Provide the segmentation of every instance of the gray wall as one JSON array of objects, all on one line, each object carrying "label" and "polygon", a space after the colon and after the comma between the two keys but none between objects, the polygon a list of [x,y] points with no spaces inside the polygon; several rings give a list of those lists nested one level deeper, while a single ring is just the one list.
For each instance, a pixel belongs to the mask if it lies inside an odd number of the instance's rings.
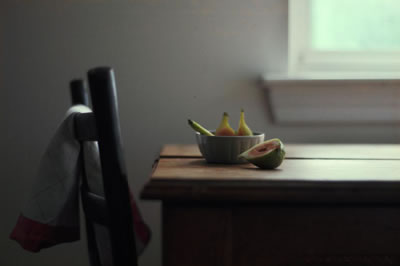
[{"label": "gray wall", "polygon": [[[390,142],[396,140],[395,127],[390,126],[369,128],[361,127],[340,128],[331,126],[317,127],[277,127],[269,124],[263,91],[254,82],[260,74],[287,70],[287,1],[279,0],[112,0],[70,0],[58,1],[46,0],[36,1],[20,0],[0,3],[0,19],[1,157],[0,201],[2,213],[0,232],[0,265],[88,265],[85,242],[65,244],[34,254],[23,251],[15,242],[9,241],[8,237],[31,186],[38,162],[46,144],[69,105],[68,83],[70,79],[83,76],[89,68],[99,65],[109,65],[114,67],[116,72],[123,137],[130,181],[137,196],[148,176],[154,159],[163,143],[194,143],[193,131],[186,124],[187,118],[191,118],[210,128],[218,126],[222,112],[227,111],[231,114],[233,127],[236,126],[240,108],[246,109],[248,124],[258,131],[266,131],[270,137],[278,136],[285,142],[347,142],[357,135],[359,141],[372,142],[379,136],[379,142]],[[152,242],[141,259],[142,265],[160,265],[160,203],[140,201],[140,206],[153,231]]]}]

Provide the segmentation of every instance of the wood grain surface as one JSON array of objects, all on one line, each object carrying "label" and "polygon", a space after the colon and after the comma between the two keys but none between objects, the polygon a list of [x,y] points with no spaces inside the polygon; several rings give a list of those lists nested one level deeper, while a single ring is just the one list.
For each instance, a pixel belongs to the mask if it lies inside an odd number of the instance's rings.
[{"label": "wood grain surface", "polygon": [[[400,160],[400,144],[285,144],[286,156],[289,159],[301,158],[342,159],[393,159]],[[185,145],[183,144],[170,144],[163,147],[160,154],[161,157],[201,157],[201,154],[196,144]]]},{"label": "wood grain surface", "polygon": [[[195,156],[197,149],[196,145],[166,145],[163,149],[160,157],[149,180],[142,191],[141,197],[147,199],[172,200],[219,200],[255,201],[344,202],[373,202],[377,203],[400,202],[400,162],[398,153],[399,145],[371,145],[293,144],[287,146],[287,150],[297,157],[285,159],[282,165],[274,170],[262,170],[251,164],[228,165],[224,164],[208,164],[200,155]],[[360,151],[358,158],[351,159],[350,155],[356,150]],[[316,159],[310,156],[315,153]]]},{"label": "wood grain surface", "polygon": [[317,159],[309,159],[285,160],[281,166],[273,170],[263,170],[251,164],[228,165],[222,164],[208,164],[203,159],[191,158],[163,158],[159,161],[157,169],[153,172],[152,180],[177,180],[220,181],[249,180],[267,181],[271,182],[278,181],[322,181],[326,182],[345,181],[400,181],[400,161],[396,160],[341,160],[333,159],[329,160]]}]

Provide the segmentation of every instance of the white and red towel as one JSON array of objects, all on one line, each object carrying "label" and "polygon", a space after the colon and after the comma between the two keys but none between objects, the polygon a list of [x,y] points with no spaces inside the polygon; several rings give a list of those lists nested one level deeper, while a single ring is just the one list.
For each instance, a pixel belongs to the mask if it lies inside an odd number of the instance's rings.
[{"label": "white and red towel", "polygon": [[[34,252],[62,243],[80,240],[79,197],[79,189],[81,174],[79,155],[81,151],[80,143],[74,137],[74,114],[92,112],[89,108],[83,105],[77,105],[70,108],[67,112],[64,120],[58,128],[47,148],[41,161],[31,194],[9,238],[17,241],[24,249]],[[85,142],[84,157],[86,172],[90,188],[96,193],[103,194],[103,190],[97,142]],[[150,239],[150,231],[141,216],[133,196],[131,196],[132,211],[138,254],[142,252]]]}]

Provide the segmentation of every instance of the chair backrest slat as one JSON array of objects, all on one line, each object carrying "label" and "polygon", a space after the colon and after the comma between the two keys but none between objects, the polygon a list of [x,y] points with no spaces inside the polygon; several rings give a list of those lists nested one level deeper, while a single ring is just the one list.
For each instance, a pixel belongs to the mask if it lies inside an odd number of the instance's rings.
[{"label": "chair backrest slat", "polygon": [[88,78],[97,132],[101,166],[103,178],[104,191],[109,219],[108,227],[110,235],[112,254],[114,266],[130,265],[137,266],[137,258],[132,216],[132,211],[130,203],[130,195],[122,147],[115,80],[113,70],[107,66],[93,69],[88,72]]},{"label": "chair backrest slat", "polygon": [[102,197],[93,193],[89,192],[86,188],[82,188],[83,192],[82,190],[81,196],[83,208],[86,215],[90,216],[90,217],[92,221],[101,225],[108,226],[109,222],[109,216],[107,212],[107,208],[105,199]]},{"label": "chair backrest slat", "polygon": [[[81,199],[85,215],[87,236],[90,262],[92,266],[103,266],[102,262],[109,264],[108,260],[103,262],[103,255],[111,253],[112,261],[112,266],[138,266],[131,205],[131,200],[122,148],[115,81],[113,70],[108,67],[94,68],[88,72],[88,77],[93,113],[81,113],[75,115],[75,137],[81,142],[82,152],[80,158],[82,169]],[[97,141],[98,143],[101,170],[104,195],[98,195],[91,191],[85,167],[85,159],[86,141]],[[88,96],[85,90],[85,84],[83,80],[73,80],[70,84],[72,104],[81,104],[88,105]],[[110,247],[103,250],[105,246],[99,245],[104,236],[104,231],[99,231],[99,226],[105,227],[108,232],[106,239]]]},{"label": "chair backrest slat", "polygon": [[80,79],[75,79],[70,82],[70,88],[72,103],[74,105],[78,104],[82,104],[88,106],[89,102],[88,99],[88,95],[85,89],[85,84],[84,80]]}]

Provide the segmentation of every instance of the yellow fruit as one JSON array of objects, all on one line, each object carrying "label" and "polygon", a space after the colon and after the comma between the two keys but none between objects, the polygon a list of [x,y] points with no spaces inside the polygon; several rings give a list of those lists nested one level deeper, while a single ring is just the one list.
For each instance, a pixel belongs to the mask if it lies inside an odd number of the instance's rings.
[{"label": "yellow fruit", "polygon": [[224,112],[223,115],[222,121],[221,122],[215,133],[216,136],[235,136],[235,132],[231,126],[229,124],[229,117],[228,113]]},{"label": "yellow fruit", "polygon": [[244,115],[244,111],[245,110],[241,109],[240,119],[239,123],[239,127],[237,131],[237,135],[240,136],[252,136],[253,134],[252,130],[249,128],[245,121]]}]

